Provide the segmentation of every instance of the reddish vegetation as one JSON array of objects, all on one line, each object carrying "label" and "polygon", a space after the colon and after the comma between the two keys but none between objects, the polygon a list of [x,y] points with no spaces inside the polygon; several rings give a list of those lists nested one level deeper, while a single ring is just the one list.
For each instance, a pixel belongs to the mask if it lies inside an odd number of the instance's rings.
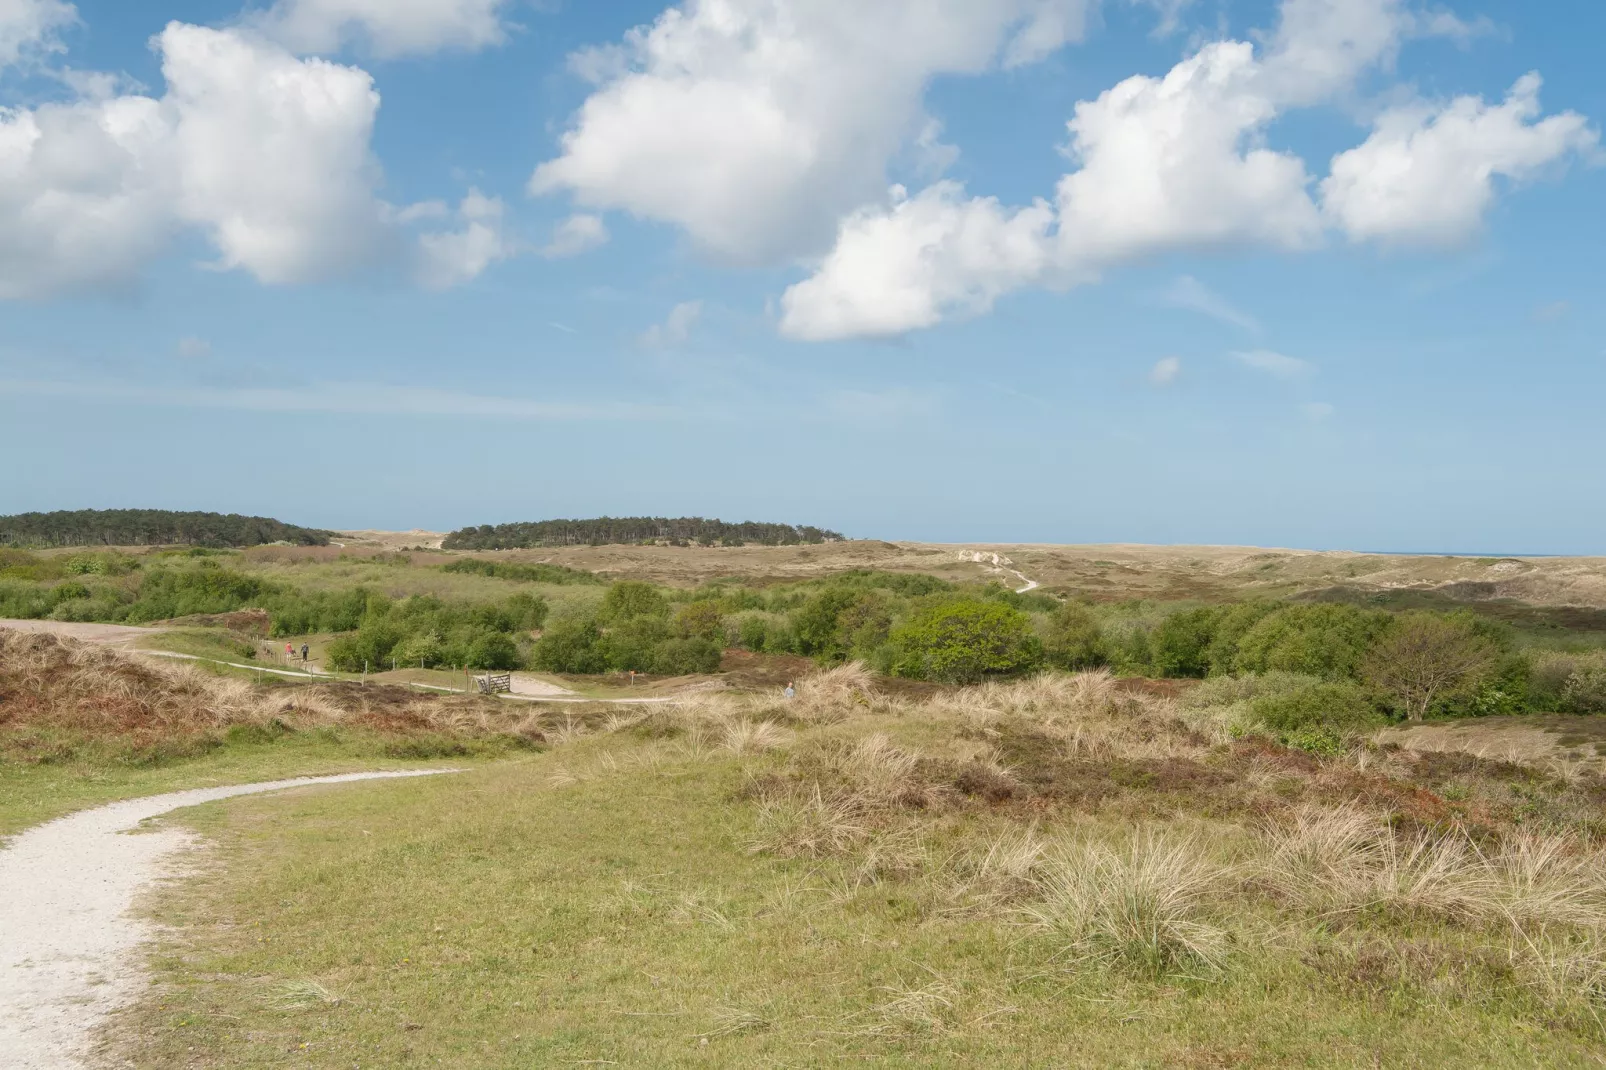
[{"label": "reddish vegetation", "polygon": [[348,729],[374,736],[410,752],[426,741],[444,754],[493,740],[530,746],[543,740],[534,710],[471,697],[418,695],[401,688],[340,684],[300,687],[214,676],[190,666],[174,665],[50,635],[0,630],[0,755],[27,762],[61,761],[93,753],[144,762],[202,752],[233,737],[261,740],[308,729]]}]

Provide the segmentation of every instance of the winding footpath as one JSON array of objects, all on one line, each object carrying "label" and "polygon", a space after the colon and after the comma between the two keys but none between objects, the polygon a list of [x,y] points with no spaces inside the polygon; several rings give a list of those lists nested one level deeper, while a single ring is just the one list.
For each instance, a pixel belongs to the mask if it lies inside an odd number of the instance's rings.
[{"label": "winding footpath", "polygon": [[232,797],[316,785],[437,775],[459,770],[437,770],[360,773],[184,791],[114,803],[49,822],[18,835],[0,851],[0,1065],[9,1070],[79,1070],[87,1065],[92,1037],[112,1012],[136,999],[147,980],[138,948],[155,934],[154,925],[130,913],[137,897],[162,881],[181,874],[183,856],[199,845],[196,835],[173,826],[127,835],[144,821],[180,808]]}]

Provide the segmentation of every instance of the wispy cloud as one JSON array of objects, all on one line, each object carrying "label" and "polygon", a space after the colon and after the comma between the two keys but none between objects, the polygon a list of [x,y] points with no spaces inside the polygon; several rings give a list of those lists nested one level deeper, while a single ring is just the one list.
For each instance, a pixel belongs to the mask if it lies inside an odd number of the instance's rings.
[{"label": "wispy cloud", "polygon": [[1171,385],[1180,375],[1182,368],[1182,361],[1176,357],[1167,357],[1159,360],[1148,373],[1148,379],[1154,386],[1165,387]]},{"label": "wispy cloud", "polygon": [[567,218],[555,227],[551,241],[540,250],[541,255],[549,259],[558,259],[576,256],[606,244],[611,236],[601,217],[585,213],[578,213]]},{"label": "wispy cloud", "polygon": [[1293,379],[1309,375],[1315,371],[1315,366],[1309,362],[1268,350],[1236,351],[1231,355],[1241,363],[1249,367],[1282,379]]},{"label": "wispy cloud", "polygon": [[572,327],[557,321],[550,321],[549,326],[566,333],[573,334],[579,334],[578,330]]},{"label": "wispy cloud", "polygon": [[1563,300],[1545,304],[1535,309],[1532,315],[1535,322],[1543,324],[1551,324],[1556,323],[1565,318],[1571,312],[1571,304]]},{"label": "wispy cloud", "polygon": [[186,359],[203,359],[212,355],[212,345],[205,339],[193,336],[187,336],[179,340],[176,349],[177,356]]},{"label": "wispy cloud", "polygon": [[1255,334],[1261,333],[1263,327],[1254,317],[1236,307],[1192,276],[1183,275],[1160,295],[1160,301],[1170,306],[1198,313]]},{"label": "wispy cloud", "polygon": [[651,327],[641,335],[640,342],[650,348],[671,348],[685,344],[689,339],[693,329],[701,317],[702,301],[691,301],[677,304],[670,312],[665,322]]},{"label": "wispy cloud", "polygon": [[639,420],[672,418],[678,410],[663,406],[626,403],[575,403],[469,394],[433,389],[358,383],[313,383],[300,388],[160,386],[128,383],[21,380],[0,380],[0,396],[68,399],[140,406],[284,413],[308,413],[495,418],[528,421]]},{"label": "wispy cloud", "polygon": [[1336,413],[1336,406],[1326,402],[1310,402],[1302,405],[1301,410],[1305,417],[1312,422],[1321,422],[1331,419]]}]

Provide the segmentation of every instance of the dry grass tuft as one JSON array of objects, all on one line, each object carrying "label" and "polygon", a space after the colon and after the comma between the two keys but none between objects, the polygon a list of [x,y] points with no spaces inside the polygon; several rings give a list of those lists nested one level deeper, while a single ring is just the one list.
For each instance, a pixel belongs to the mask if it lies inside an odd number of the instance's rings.
[{"label": "dry grass tuft", "polygon": [[1138,833],[1117,848],[1091,842],[1067,848],[1043,862],[1033,878],[1039,900],[1022,912],[1035,927],[1058,938],[1064,956],[1129,967],[1154,976],[1179,971],[1215,970],[1222,965],[1228,948],[1228,932],[1206,919],[1207,906],[1214,893],[1230,884],[1233,872],[1206,859],[1193,838],[1175,838],[1152,832]]},{"label": "dry grass tuft", "polygon": [[770,721],[733,720],[724,726],[721,747],[739,756],[761,753],[784,746],[790,741],[791,733]]},{"label": "dry grass tuft", "polygon": [[1502,922],[1516,928],[1556,924],[1606,928],[1606,894],[1600,859],[1576,838],[1520,830],[1508,835],[1496,851],[1482,851],[1462,832],[1439,835],[1396,833],[1383,818],[1352,808],[1329,810],[1303,808],[1288,822],[1267,832],[1268,855],[1260,879],[1286,900],[1329,912],[1352,912],[1373,909],[1466,922]]},{"label": "dry grass tuft", "polygon": [[826,798],[817,786],[812,794],[799,799],[785,798],[767,800],[760,805],[755,835],[749,846],[750,853],[769,853],[784,857],[808,857],[819,858],[845,854],[861,844],[870,836],[871,829],[861,806],[854,799]]}]

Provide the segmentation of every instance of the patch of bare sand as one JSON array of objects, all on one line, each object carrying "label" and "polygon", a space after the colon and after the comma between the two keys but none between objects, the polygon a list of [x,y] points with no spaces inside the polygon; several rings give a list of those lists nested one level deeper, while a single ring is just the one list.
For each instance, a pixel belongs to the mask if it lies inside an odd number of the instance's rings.
[{"label": "patch of bare sand", "polygon": [[115,624],[64,622],[45,620],[0,620],[0,628],[35,634],[51,634],[100,645],[124,646],[163,632],[165,628],[155,627],[135,627]]},{"label": "patch of bare sand", "polygon": [[1513,762],[1546,769],[1564,765],[1597,769],[1606,768],[1606,715],[1529,715],[1525,716],[1474,718],[1456,721],[1394,726],[1377,733],[1377,741],[1422,751],[1464,753],[1481,758]]}]

